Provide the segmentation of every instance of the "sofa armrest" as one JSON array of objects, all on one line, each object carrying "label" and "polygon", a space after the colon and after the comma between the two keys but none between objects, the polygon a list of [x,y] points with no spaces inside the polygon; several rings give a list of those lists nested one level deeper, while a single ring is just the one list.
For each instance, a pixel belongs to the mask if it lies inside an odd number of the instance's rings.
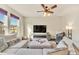
[{"label": "sofa armrest", "polygon": [[74,43],[72,44],[74,48],[77,55],[79,55],[79,49]]},{"label": "sofa armrest", "polygon": [[7,55],[7,53],[0,53],[0,55]]},{"label": "sofa armrest", "polygon": [[15,45],[14,45],[9,48],[20,48],[24,46],[28,41],[27,40],[23,40],[21,41]]},{"label": "sofa armrest", "polygon": [[52,51],[47,53],[49,55],[67,55],[68,53],[68,48],[54,48],[56,49]]}]

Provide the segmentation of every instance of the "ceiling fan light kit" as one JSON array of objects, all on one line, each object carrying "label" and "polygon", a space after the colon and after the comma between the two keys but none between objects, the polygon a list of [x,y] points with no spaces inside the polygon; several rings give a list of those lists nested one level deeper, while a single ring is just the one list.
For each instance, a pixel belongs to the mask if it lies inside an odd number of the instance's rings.
[{"label": "ceiling fan light kit", "polygon": [[51,16],[51,14],[49,13],[44,12],[43,15],[46,16]]},{"label": "ceiling fan light kit", "polygon": [[44,10],[40,11],[36,11],[39,12],[43,12],[43,16],[51,16],[51,14],[55,13],[51,10],[57,7],[57,5],[51,6],[52,7],[46,6],[43,4],[40,5],[42,6]]}]

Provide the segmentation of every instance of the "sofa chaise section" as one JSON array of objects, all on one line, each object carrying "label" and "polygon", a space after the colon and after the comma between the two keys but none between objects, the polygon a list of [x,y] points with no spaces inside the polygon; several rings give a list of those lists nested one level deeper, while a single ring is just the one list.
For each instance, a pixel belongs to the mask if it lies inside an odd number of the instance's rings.
[{"label": "sofa chaise section", "polygon": [[17,51],[24,46],[27,42],[27,40],[23,40],[18,43],[10,47],[4,51],[3,52],[3,53],[12,54],[16,54]]}]

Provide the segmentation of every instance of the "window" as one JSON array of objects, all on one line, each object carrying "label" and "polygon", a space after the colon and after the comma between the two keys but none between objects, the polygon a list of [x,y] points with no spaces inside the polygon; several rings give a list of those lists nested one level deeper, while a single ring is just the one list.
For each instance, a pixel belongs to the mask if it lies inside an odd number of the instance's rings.
[{"label": "window", "polygon": [[0,13],[0,23],[2,23],[3,25],[4,21],[4,15]]},{"label": "window", "polygon": [[10,33],[18,33],[19,21],[19,17],[15,16],[14,14],[10,14]]},{"label": "window", "polygon": [[4,23],[3,24],[5,23],[5,19],[7,15],[7,11],[6,11],[1,8],[0,9],[0,23]]},{"label": "window", "polygon": [[4,28],[6,27],[7,25],[8,27],[7,16],[7,11],[3,10],[5,9],[0,8],[0,34],[3,34],[8,30]]}]

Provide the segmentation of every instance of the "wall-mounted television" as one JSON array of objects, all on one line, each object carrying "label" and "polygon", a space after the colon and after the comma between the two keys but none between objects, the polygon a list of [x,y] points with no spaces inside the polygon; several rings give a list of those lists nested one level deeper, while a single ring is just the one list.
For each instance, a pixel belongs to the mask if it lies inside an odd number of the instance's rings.
[{"label": "wall-mounted television", "polygon": [[33,32],[36,33],[46,33],[46,25],[34,25],[33,28]]}]

